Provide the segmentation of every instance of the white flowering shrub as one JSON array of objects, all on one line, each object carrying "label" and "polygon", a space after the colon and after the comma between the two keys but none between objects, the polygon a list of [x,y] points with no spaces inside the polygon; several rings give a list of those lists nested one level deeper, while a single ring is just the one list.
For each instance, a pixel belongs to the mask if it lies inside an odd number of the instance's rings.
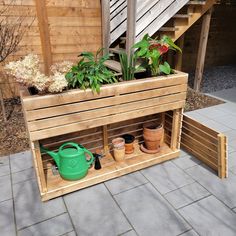
[{"label": "white flowering shrub", "polygon": [[51,69],[52,75],[48,76],[41,73],[39,67],[39,59],[37,55],[29,54],[24,59],[13,62],[8,63],[5,68],[10,75],[14,76],[15,80],[21,84],[30,87],[35,87],[38,91],[42,92],[46,92],[55,93],[62,92],[68,85],[65,75],[70,69],[72,67],[72,63],[67,61],[59,63],[52,65]]},{"label": "white flowering shrub", "polygon": [[64,74],[68,73],[73,65],[73,63],[69,61],[64,61],[62,62],[53,64],[50,69],[53,75],[54,75],[59,73]]}]

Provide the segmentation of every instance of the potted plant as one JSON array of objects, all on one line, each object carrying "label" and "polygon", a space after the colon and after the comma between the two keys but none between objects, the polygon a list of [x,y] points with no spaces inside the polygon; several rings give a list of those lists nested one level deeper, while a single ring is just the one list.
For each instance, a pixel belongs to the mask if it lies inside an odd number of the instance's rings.
[{"label": "potted plant", "polygon": [[134,78],[134,74],[136,70],[135,65],[136,63],[136,59],[133,53],[131,52],[129,56],[128,55],[126,52],[121,52],[119,55],[120,62],[122,71],[122,80],[126,81],[135,79]]},{"label": "potted plant", "polygon": [[95,56],[93,53],[89,52],[84,52],[79,55],[79,57],[82,57],[78,63],[77,65],[73,66],[69,72],[65,76],[68,82],[69,89],[70,88],[79,88],[84,90],[90,87],[92,91],[95,92],[99,93],[102,84],[105,84],[114,83],[118,81],[116,80],[113,72],[107,69],[107,67],[103,63],[109,59],[109,54],[103,55],[105,56],[99,57],[99,56],[103,49],[100,49],[96,52]]},{"label": "potted plant", "polygon": [[176,45],[174,43],[168,36],[164,36],[160,39],[155,39],[151,38],[148,34],[146,34],[141,41],[137,42],[132,48],[136,49],[135,54],[135,58],[142,58],[143,60],[142,67],[144,67],[151,76],[157,76],[163,74],[168,75],[172,73],[173,72],[170,66],[167,61],[164,61],[164,56],[169,50],[180,51],[181,53],[181,49]]}]

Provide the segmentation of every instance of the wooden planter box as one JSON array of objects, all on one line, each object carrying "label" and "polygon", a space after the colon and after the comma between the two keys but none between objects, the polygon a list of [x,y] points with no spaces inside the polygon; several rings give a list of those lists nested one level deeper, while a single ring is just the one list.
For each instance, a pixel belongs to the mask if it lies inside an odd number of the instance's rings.
[{"label": "wooden planter box", "polygon": [[[142,79],[103,86],[99,95],[95,95],[89,90],[84,91],[80,90],[71,90],[60,94],[40,95],[30,95],[26,89],[21,89],[21,99],[28,131],[41,194],[42,200],[46,200],[119,176],[177,157],[179,154],[179,138],[181,131],[181,125],[182,109],[185,103],[187,86],[187,74],[180,72],[176,72],[176,74],[151,78]],[[88,174],[84,179],[72,182],[61,179],[59,175],[54,175],[51,168],[54,163],[50,157],[46,155],[41,156],[38,143],[42,143],[46,146],[52,149],[56,149],[64,142],[70,140],[83,144],[87,148],[93,151],[98,148],[103,150],[106,156],[102,158],[102,169],[97,171],[91,168]],[[144,154],[139,149],[138,143],[143,142],[142,137],[142,127],[144,123],[156,121],[165,124],[165,111],[173,111],[173,126],[169,144],[163,143],[160,153],[153,155]],[[110,145],[112,139],[128,132],[134,134],[137,141],[135,152],[127,156],[125,162],[119,163],[115,162],[110,153],[111,150]]]}]

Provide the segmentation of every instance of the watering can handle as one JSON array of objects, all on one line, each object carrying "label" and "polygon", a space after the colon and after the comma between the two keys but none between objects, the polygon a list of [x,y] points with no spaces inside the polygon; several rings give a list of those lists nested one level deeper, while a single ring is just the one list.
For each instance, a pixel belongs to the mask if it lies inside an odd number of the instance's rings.
[{"label": "watering can handle", "polygon": [[63,150],[65,146],[70,146],[75,147],[78,151],[80,149],[79,145],[75,143],[71,142],[68,142],[64,143],[64,144],[60,146],[59,151],[62,151]]},{"label": "watering can handle", "polygon": [[91,156],[90,160],[87,161],[87,164],[90,166],[94,161],[94,157],[92,153],[86,149],[84,147],[84,151],[88,154],[89,154],[90,158]]}]

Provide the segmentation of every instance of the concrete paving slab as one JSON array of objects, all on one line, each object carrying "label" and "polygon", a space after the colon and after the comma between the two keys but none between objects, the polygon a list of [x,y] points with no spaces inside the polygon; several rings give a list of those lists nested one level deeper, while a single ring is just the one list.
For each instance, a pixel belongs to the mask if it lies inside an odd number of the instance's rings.
[{"label": "concrete paving slab", "polygon": [[171,236],[180,234],[191,228],[173,209],[169,204],[155,189],[150,183],[143,185],[138,187],[114,196],[114,197],[129,220],[135,229],[138,235],[142,236],[143,235],[153,236],[160,235]]},{"label": "concrete paving slab", "polygon": [[213,120],[212,120],[208,119],[210,120],[204,121],[201,123],[218,132],[219,132],[223,133],[231,130],[232,128],[222,124]]},{"label": "concrete paving slab", "polygon": [[33,167],[19,172],[12,173],[12,183],[14,184],[25,181],[31,179],[35,179],[36,177],[34,168]]},{"label": "concrete paving slab", "polygon": [[112,180],[105,182],[105,184],[109,190],[113,195],[127,190],[138,186],[144,184],[148,182],[146,178],[139,172],[135,172]]},{"label": "concrete paving slab", "polygon": [[25,151],[27,152],[23,152],[15,154],[10,155],[10,161],[11,169],[12,173],[18,172],[33,167],[32,160],[31,152],[29,151]]},{"label": "concrete paving slab", "polygon": [[118,235],[128,231],[132,229],[132,228],[114,200],[104,185],[105,184],[100,184],[95,186],[78,191],[71,194],[66,195],[64,198],[67,208],[71,217],[77,233],[81,236],[114,235]]},{"label": "concrete paving slab", "polygon": [[14,219],[14,214],[13,201],[11,200],[6,200],[8,201],[0,202],[0,235],[5,236],[15,236],[16,234]]},{"label": "concrete paving slab", "polygon": [[234,145],[231,146],[229,143],[228,145],[228,153],[236,152],[236,146],[232,146]]},{"label": "concrete paving slab", "polygon": [[5,165],[9,165],[9,156],[4,156],[0,157],[0,166]]},{"label": "concrete paving slab", "polygon": [[236,152],[236,147],[235,147],[228,145],[228,153]]},{"label": "concrete paving slab", "polygon": [[164,194],[194,182],[194,180],[182,170],[176,166],[176,165],[171,162],[166,162],[161,164],[142,170],[141,172],[158,190],[160,193]]},{"label": "concrete paving slab", "polygon": [[227,136],[228,139],[228,143],[229,142],[232,140],[236,139],[236,130],[235,129],[231,130],[223,133]]},{"label": "concrete paving slab", "polygon": [[188,153],[188,152],[182,149],[180,149],[180,156],[178,157],[183,157],[191,154]]},{"label": "concrete paving slab", "polygon": [[193,111],[185,113],[187,115],[193,119],[199,121],[200,122],[204,122],[209,120],[209,118],[199,113],[198,114],[198,110],[194,110],[196,111]]},{"label": "concrete paving slab", "polygon": [[224,111],[228,113],[228,112],[233,114],[236,113],[236,104],[232,102],[228,102],[223,104],[222,104],[218,106],[217,105],[217,109],[223,110]]},{"label": "concrete paving slab", "polygon": [[73,230],[73,227],[68,214],[66,213],[61,215],[47,220],[42,222],[23,229],[19,231],[18,232],[18,236],[60,236]]},{"label": "concrete paving slab", "polygon": [[215,117],[214,120],[219,123],[223,124],[223,125],[228,127],[232,129],[236,129],[236,121],[235,123],[236,118],[236,114],[234,115],[224,115],[219,117]]},{"label": "concrete paving slab", "polygon": [[193,227],[199,234],[203,236],[208,235],[206,236],[220,235],[235,236],[236,230],[236,214],[234,213],[221,202],[213,196],[208,197],[203,199],[197,202],[183,208],[178,211]]},{"label": "concrete paving slab", "polygon": [[66,209],[64,203],[61,198],[57,198],[46,202],[41,202],[40,195],[36,181],[37,180],[29,180],[27,181],[18,183],[13,185],[13,191],[15,206],[15,212],[17,228],[19,230],[25,227],[27,227],[40,222],[56,216],[66,212]]},{"label": "concrete paving slab", "polygon": [[199,234],[198,234],[193,230],[191,230],[186,232],[182,234],[180,235],[182,236],[199,236]]},{"label": "concrete paving slab", "polygon": [[209,196],[210,194],[208,191],[199,184],[195,182],[195,183],[190,184],[185,186],[181,188],[168,193],[165,195],[164,196],[171,204],[173,206],[177,209],[181,208],[194,202],[205,197]]},{"label": "concrete paving slab", "polygon": [[236,207],[236,190],[235,186],[236,180],[236,176],[232,175],[229,175],[229,178],[225,179],[220,179],[215,173],[211,172],[208,168],[203,165],[200,165],[193,167],[186,170],[186,172],[190,175],[198,182],[207,189],[207,190],[224,203],[231,208]]},{"label": "concrete paving slab", "polygon": [[77,236],[75,232],[73,231],[62,235],[63,236]]},{"label": "concrete paving slab", "polygon": [[172,161],[172,162],[180,168],[182,169],[186,169],[197,165],[201,163],[201,161],[200,161],[194,157],[190,155],[188,155],[186,156],[177,158]]},{"label": "concrete paving slab", "polygon": [[10,199],[12,199],[12,193],[11,180],[10,175],[6,175],[1,177],[0,178],[0,202],[3,201]]},{"label": "concrete paving slab", "polygon": [[236,88],[232,88],[230,89],[226,89],[210,93],[213,95],[219,98],[221,98],[228,101],[236,103],[236,95],[235,97],[236,92]]},{"label": "concrete paving slab", "polygon": [[10,173],[10,166],[8,165],[0,165],[0,177],[5,175],[9,175]]},{"label": "concrete paving slab", "polygon": [[232,152],[228,154],[228,167],[230,168],[236,166],[236,152]]},{"label": "concrete paving slab", "polygon": [[232,114],[228,111],[224,111],[220,109],[216,106],[212,106],[212,107],[205,108],[197,110],[196,111],[201,115],[208,118],[209,119],[213,119],[213,120],[218,117],[220,117],[225,115],[229,115]]},{"label": "concrete paving slab", "polygon": [[132,231],[129,231],[119,236],[137,236],[136,232],[134,230],[130,230]]}]

